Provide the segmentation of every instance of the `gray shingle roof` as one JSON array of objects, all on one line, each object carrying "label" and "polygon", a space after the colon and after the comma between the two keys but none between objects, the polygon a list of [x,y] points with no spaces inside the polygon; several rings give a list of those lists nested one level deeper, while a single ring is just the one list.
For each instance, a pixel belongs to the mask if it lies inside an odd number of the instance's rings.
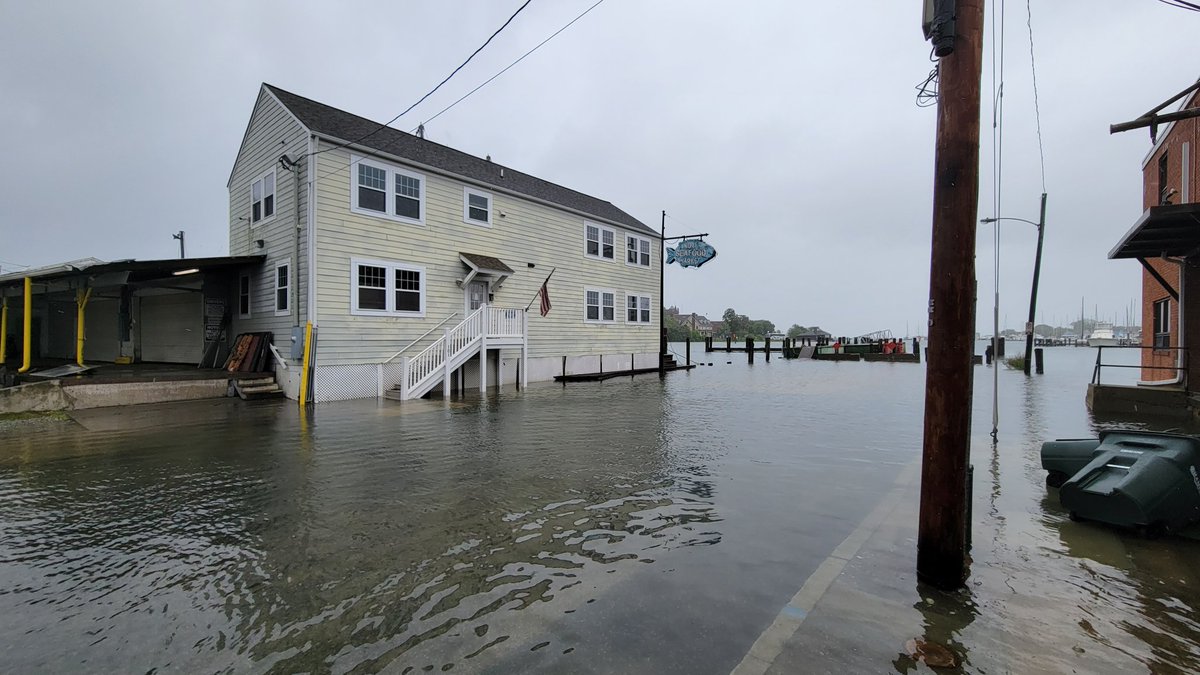
[{"label": "gray shingle roof", "polygon": [[657,232],[609,202],[570,189],[389,127],[380,128],[378,123],[264,83],[265,87],[311,131],[345,141],[354,141],[372,133],[358,144],[499,188],[519,193],[625,226],[633,230],[657,236]]}]

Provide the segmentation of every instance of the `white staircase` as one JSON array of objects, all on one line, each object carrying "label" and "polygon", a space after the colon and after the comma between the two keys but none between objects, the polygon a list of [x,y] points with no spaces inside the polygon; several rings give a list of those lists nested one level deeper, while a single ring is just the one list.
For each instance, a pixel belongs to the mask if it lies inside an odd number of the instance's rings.
[{"label": "white staircase", "polygon": [[[449,394],[451,375],[474,357],[481,356],[481,361],[486,361],[486,349],[522,348],[522,363],[526,363],[527,351],[526,329],[528,316],[524,310],[496,308],[484,304],[454,327],[445,329],[444,334],[418,354],[404,359],[400,384],[384,394],[386,398],[397,400],[420,398],[441,384],[445,395]],[[487,368],[480,364],[480,389],[487,387],[486,376]]]}]

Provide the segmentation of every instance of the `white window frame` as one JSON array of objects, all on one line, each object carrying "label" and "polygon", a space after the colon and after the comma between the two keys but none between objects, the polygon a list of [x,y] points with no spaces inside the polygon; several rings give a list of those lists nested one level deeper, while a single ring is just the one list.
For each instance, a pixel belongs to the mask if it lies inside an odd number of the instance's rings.
[{"label": "white window frame", "polygon": [[[618,294],[613,289],[589,287],[584,287],[584,322],[590,324],[613,324],[617,323],[616,316],[616,298]],[[597,319],[592,319],[588,318],[587,310],[589,306],[587,295],[590,292],[598,293],[598,306]],[[605,319],[603,313],[605,295],[611,296],[612,301],[613,315],[613,319]]]},{"label": "white window frame", "polygon": [[[428,276],[425,267],[402,262],[357,258],[350,258],[350,311],[351,315],[416,318],[425,317],[428,291]],[[385,268],[385,310],[366,309],[360,309],[358,305],[359,277],[357,268],[361,265]],[[417,271],[420,275],[420,311],[395,311],[395,272],[398,270]]]},{"label": "white window frame", "polygon": [[[289,316],[291,312],[292,281],[293,277],[291,273],[291,259],[289,258],[276,264],[274,268],[273,279],[274,292],[273,295],[274,312],[275,316]],[[283,267],[286,271],[286,282],[284,286],[280,288],[279,281],[279,271]],[[279,295],[280,289],[284,291],[285,306],[280,309],[279,300]]]},{"label": "white window frame", "polygon": [[[278,197],[278,180],[275,169],[273,168],[256,177],[251,183],[250,190],[250,206],[249,219],[252,227],[262,225],[274,219],[279,210]],[[264,192],[259,200],[262,204],[259,218],[255,221],[254,214],[254,189],[261,184]],[[266,200],[268,194],[265,189],[265,180],[269,175],[272,179],[272,191],[270,192],[272,211],[270,216],[264,215]]]},{"label": "white window frame", "polygon": [[[485,227],[491,227],[493,223],[494,201],[492,194],[488,192],[469,187],[464,187],[463,194],[463,219],[464,223]],[[487,210],[488,218],[484,221],[469,218],[470,207],[469,200],[472,195],[486,198],[488,203]]]},{"label": "white window frame", "polygon": [[[593,222],[584,220],[584,227],[585,242],[584,251],[585,257],[597,260],[615,261],[616,241],[616,231],[612,228]],[[597,228],[597,254],[592,254],[588,252],[588,228]],[[603,257],[604,237],[605,231],[612,235],[613,257]]]},{"label": "white window frame", "polygon": [[[625,260],[626,265],[632,267],[651,268],[653,257],[652,244],[649,238],[626,233]],[[635,250],[637,261],[632,263],[628,261],[629,245],[631,241],[637,242]],[[646,261],[643,265],[641,261],[643,254]],[[641,249],[645,245],[645,252]]]},{"label": "white window frame", "polygon": [[[424,226],[426,218],[427,192],[427,177],[423,174],[384,162],[352,154],[349,180],[350,184],[351,212],[362,215],[416,225]],[[385,172],[385,211],[382,212],[359,207],[358,164],[369,166]],[[415,219],[409,217],[397,215],[395,211],[396,188],[395,183],[396,174],[420,180],[419,197],[419,217]]]},{"label": "white window frame", "polygon": [[[252,286],[253,278],[249,272],[244,272],[239,275],[238,288],[239,290],[237,298],[238,304],[238,314],[239,318],[246,319],[252,317],[253,299],[253,293]],[[243,281],[245,285],[246,310],[244,314],[241,310],[242,286]]]},{"label": "white window frame", "polygon": [[[623,308],[623,312],[624,322],[632,325],[643,326],[648,326],[653,324],[653,309],[652,296],[648,294],[626,293]],[[630,321],[628,317],[629,303],[629,298],[636,298],[638,302],[637,313],[637,319]],[[646,319],[641,321],[642,311],[646,312]],[[641,305],[644,299],[646,306],[644,310]]]}]

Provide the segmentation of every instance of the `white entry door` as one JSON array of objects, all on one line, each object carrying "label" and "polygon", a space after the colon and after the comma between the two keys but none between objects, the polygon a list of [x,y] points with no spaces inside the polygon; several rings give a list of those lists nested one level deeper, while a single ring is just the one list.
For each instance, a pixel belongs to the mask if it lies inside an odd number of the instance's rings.
[{"label": "white entry door", "polygon": [[488,292],[488,284],[486,281],[474,280],[468,284],[466,291],[466,314],[468,315],[476,310],[487,302]]}]

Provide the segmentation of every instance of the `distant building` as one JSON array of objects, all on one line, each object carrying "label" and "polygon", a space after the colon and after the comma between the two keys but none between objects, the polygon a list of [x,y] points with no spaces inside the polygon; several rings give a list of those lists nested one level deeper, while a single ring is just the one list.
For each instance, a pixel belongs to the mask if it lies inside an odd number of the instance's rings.
[{"label": "distant building", "polygon": [[690,313],[679,318],[680,324],[697,333],[704,337],[711,337],[713,333],[712,322],[705,316],[694,313]]}]

